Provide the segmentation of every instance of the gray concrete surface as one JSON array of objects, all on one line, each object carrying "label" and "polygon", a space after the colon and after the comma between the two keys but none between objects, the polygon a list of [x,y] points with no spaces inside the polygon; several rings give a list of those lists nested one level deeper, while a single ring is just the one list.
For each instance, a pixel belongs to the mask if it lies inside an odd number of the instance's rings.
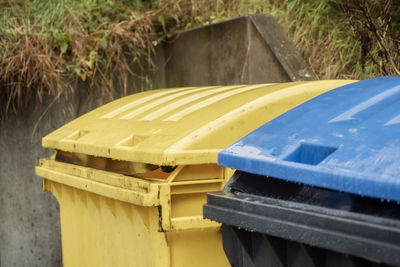
[{"label": "gray concrete surface", "polygon": [[[41,149],[41,137],[56,129],[72,119],[105,102],[98,96],[86,97],[84,87],[78,87],[74,96],[67,99],[63,96],[59,102],[55,102],[38,124],[39,118],[52,101],[44,103],[41,109],[31,106],[25,114],[11,117],[0,127],[0,267],[24,266],[56,267],[62,265],[60,230],[58,205],[52,194],[43,192],[41,179],[34,174],[34,168],[38,162],[39,158],[48,157],[53,151]],[[160,67],[158,72],[149,75],[151,83],[134,82],[142,89],[170,87],[253,83],[276,82],[316,79],[316,77],[309,69],[282,32],[278,25],[269,16],[249,16],[188,31],[179,35],[174,42],[165,43],[158,47],[157,62]],[[31,136],[36,124],[38,125],[31,141]]]},{"label": "gray concrete surface", "polygon": [[[62,265],[59,213],[58,203],[51,194],[42,192],[42,180],[34,175],[34,169],[40,158],[49,157],[54,151],[41,148],[41,138],[48,133],[58,128],[75,117],[84,113],[102,103],[96,96],[88,97],[77,94],[72,98],[66,99],[65,95],[52,104],[46,113],[46,108],[51,104],[50,100],[44,104],[44,108],[39,108],[32,105],[22,116],[12,116],[1,126],[0,135],[0,257],[0,267],[17,266],[50,266],[54,267]],[[45,114],[43,118],[39,121],[41,114]]]},{"label": "gray concrete surface", "polygon": [[30,134],[38,117],[37,112],[18,117],[12,117],[2,127],[0,142],[0,215],[1,220],[0,231],[0,248],[1,266],[61,266],[61,245],[59,232],[60,230],[58,210],[58,205],[53,196],[42,192],[41,182],[33,173],[34,168],[40,158],[49,156],[51,152],[40,149],[40,136],[62,125],[66,120],[56,107],[51,111],[51,115],[46,117],[32,143],[30,141]]},{"label": "gray concrete surface", "polygon": [[312,72],[280,27],[271,16],[263,15],[250,15],[231,20],[187,31],[179,35],[173,42],[165,43],[158,49],[158,65],[163,67],[152,78],[154,88],[185,86],[226,85],[233,84],[246,84],[308,80],[314,80],[318,77]]}]

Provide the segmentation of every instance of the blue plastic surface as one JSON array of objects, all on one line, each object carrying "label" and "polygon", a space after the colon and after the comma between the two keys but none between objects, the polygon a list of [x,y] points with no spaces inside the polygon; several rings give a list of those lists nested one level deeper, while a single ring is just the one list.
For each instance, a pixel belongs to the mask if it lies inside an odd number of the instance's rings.
[{"label": "blue plastic surface", "polygon": [[353,83],[330,91],[311,100],[291,110],[257,129],[220,153],[218,161],[220,165],[248,172],[321,187],[382,199],[400,201],[400,76],[392,76],[371,79]]}]

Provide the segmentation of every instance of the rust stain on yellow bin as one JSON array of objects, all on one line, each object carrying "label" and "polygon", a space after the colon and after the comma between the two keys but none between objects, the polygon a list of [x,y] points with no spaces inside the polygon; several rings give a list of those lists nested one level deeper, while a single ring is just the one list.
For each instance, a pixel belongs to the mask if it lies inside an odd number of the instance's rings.
[{"label": "rust stain on yellow bin", "polygon": [[122,98],[101,107],[69,123],[43,138],[43,146],[57,150],[53,157],[41,160],[36,170],[37,175],[43,177],[43,187],[57,198],[60,208],[63,261],[65,267],[92,266],[177,266],[230,266],[223,251],[219,224],[202,218],[202,207],[206,200],[206,192],[220,190],[234,172],[216,165],[218,152],[253,130],[290,109],[322,93],[351,82],[335,80],[276,84],[180,88],[149,91]]}]

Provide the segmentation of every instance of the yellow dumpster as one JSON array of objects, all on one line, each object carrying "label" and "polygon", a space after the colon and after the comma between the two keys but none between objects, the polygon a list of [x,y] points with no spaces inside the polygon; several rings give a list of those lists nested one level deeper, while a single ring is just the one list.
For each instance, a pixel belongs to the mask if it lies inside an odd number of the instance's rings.
[{"label": "yellow dumpster", "polygon": [[217,153],[259,126],[299,104],[324,92],[346,84],[351,81],[316,81],[279,84],[179,88],[149,91],[122,98],[101,107],[69,123],[43,138],[43,147],[56,149],[55,154],[49,159],[42,159],[36,170],[37,175],[43,177],[43,189],[52,192],[59,202],[60,210],[63,262],[65,267],[92,266],[136,266],[141,267],[160,266],[230,266],[222,249],[220,224],[202,218],[202,206],[206,203],[206,192],[220,190],[232,174],[232,170],[217,166]]}]

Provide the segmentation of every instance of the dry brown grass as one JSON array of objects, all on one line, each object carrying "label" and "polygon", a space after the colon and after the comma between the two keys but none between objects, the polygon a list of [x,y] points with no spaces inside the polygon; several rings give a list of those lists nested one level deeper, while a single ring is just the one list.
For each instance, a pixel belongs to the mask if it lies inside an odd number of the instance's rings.
[{"label": "dry brown grass", "polygon": [[[0,116],[4,116],[11,108],[16,113],[18,109],[25,106],[36,96],[40,101],[47,94],[46,91],[53,92],[56,83],[62,67],[58,60],[54,60],[51,49],[48,46],[42,36],[28,36],[22,33],[21,36],[15,37],[11,40],[13,45],[4,55],[0,63],[0,79],[1,101],[2,107],[0,110]],[[0,43],[0,52],[6,50]],[[18,30],[23,31],[23,29]]]},{"label": "dry brown grass", "polygon": [[[65,1],[65,5],[36,0],[36,6],[24,6],[24,1],[12,3],[0,1],[0,7],[3,7],[3,19],[0,23],[0,49],[3,53],[0,57],[0,118],[5,118],[10,111],[17,114],[24,110],[31,101],[37,100],[40,104],[44,97],[59,95],[59,92],[67,90],[73,92],[76,82],[84,83],[90,92],[97,91],[106,99],[112,99],[113,83],[122,84],[125,95],[128,90],[128,76],[136,76],[136,78],[146,80],[139,74],[156,69],[153,60],[155,53],[155,46],[165,39],[185,28],[211,22],[212,14],[221,14],[221,11],[232,8],[233,0],[183,0],[177,1],[167,0],[155,1],[133,8],[131,4],[120,7],[105,20],[107,8],[114,7],[112,1],[104,0],[97,0],[97,6],[91,6],[86,10],[78,10],[76,5],[82,9],[82,4],[77,4],[72,0]],[[24,19],[16,14],[35,8],[37,13]],[[56,11],[44,14],[48,19],[37,17],[50,8]],[[103,3],[105,11],[100,10]],[[116,14],[122,11],[124,16]],[[56,20],[61,16],[60,22]]]},{"label": "dry brown grass", "polygon": [[[361,79],[380,75],[384,69],[386,73],[394,73],[387,69],[393,66],[398,68],[398,59],[392,61],[380,51],[381,46],[371,39],[366,43],[362,36],[357,34],[357,29],[363,28],[362,17],[344,12],[342,0],[281,0],[159,0],[121,0],[117,1],[105,0],[63,0],[38,0],[24,1],[0,0],[0,74],[0,120],[10,112],[17,114],[24,110],[29,103],[40,103],[46,97],[57,97],[62,92],[73,91],[77,82],[83,83],[90,93],[96,91],[105,99],[111,99],[115,84],[122,85],[124,95],[128,92],[128,77],[133,76],[146,83],[147,77],[141,75],[157,68],[154,64],[155,46],[164,40],[185,29],[219,21],[227,18],[250,13],[265,13],[273,15],[281,25],[320,79]],[[398,36],[379,30],[375,32],[389,37],[389,41],[394,43],[383,46],[384,49],[395,49],[394,55],[398,55]],[[379,25],[388,25],[388,14],[380,12],[378,8],[371,18]],[[394,22],[393,27],[398,29],[400,15],[390,16]],[[350,0],[349,3],[376,3],[371,0]],[[378,0],[379,3],[389,3],[393,0]],[[367,47],[369,58],[362,56]],[[353,28],[347,19],[353,19]]]}]

